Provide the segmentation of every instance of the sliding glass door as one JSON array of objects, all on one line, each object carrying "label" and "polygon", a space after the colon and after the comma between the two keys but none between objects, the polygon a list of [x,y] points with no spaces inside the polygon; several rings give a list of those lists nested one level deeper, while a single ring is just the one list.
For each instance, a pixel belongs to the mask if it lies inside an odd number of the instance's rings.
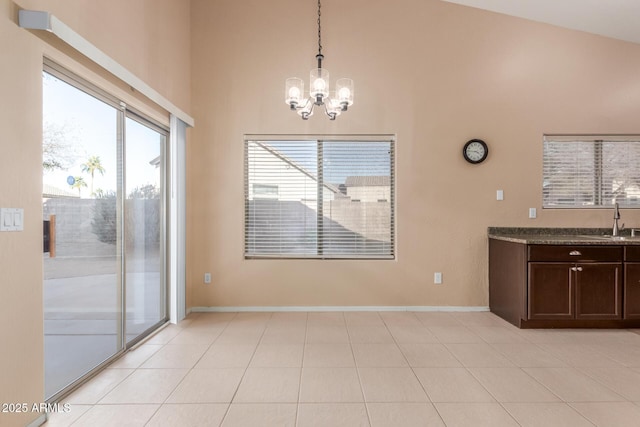
[{"label": "sliding glass door", "polygon": [[167,130],[130,110],[117,100],[54,64],[46,63],[43,75],[43,231],[45,350],[45,397],[50,400],[138,340],[166,320],[165,259],[164,158]]},{"label": "sliding glass door", "polygon": [[126,142],[125,157],[126,168],[125,181],[125,215],[126,233],[125,244],[126,322],[125,326],[127,343],[133,342],[143,333],[166,317],[166,295],[163,275],[164,261],[163,228],[163,169],[164,161],[163,154],[167,136],[161,129],[153,128],[133,116],[126,118],[125,127]]}]

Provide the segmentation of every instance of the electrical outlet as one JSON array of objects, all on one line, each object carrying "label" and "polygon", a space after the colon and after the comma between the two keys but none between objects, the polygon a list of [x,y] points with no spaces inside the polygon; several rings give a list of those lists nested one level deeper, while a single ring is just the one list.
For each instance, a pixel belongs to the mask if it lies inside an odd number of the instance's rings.
[{"label": "electrical outlet", "polygon": [[210,284],[211,282],[211,273],[205,273],[204,276],[204,283],[206,284]]},{"label": "electrical outlet", "polygon": [[536,208],[529,208],[529,218],[531,219],[535,219],[537,217],[537,213]]},{"label": "electrical outlet", "polygon": [[442,273],[440,272],[435,272],[434,275],[434,284],[442,284]]},{"label": "electrical outlet", "polygon": [[504,200],[504,194],[503,190],[497,190],[496,193],[496,200],[500,201]]}]

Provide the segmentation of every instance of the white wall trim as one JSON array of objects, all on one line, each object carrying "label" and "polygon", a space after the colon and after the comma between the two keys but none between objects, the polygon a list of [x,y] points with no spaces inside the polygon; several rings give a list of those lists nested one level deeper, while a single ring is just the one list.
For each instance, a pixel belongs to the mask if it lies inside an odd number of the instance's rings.
[{"label": "white wall trim", "polygon": [[26,29],[35,30],[42,30],[52,33],[64,42],[148,98],[190,126],[194,127],[194,119],[142,80],[69,27],[49,12],[43,11],[19,10],[19,26]]},{"label": "white wall trim", "polygon": [[43,413],[37,418],[25,426],[28,427],[38,427],[44,424],[48,421],[48,415],[47,413]]},{"label": "white wall trim", "polygon": [[405,311],[414,312],[489,312],[489,306],[237,306],[233,307],[192,307],[189,311],[194,313],[203,312],[340,312],[344,311],[357,312],[371,311],[394,312],[401,312]]},{"label": "white wall trim", "polygon": [[175,115],[170,114],[170,136],[168,169],[169,177],[169,188],[167,193],[169,198],[169,218],[168,229],[169,255],[168,259],[169,265],[169,315],[171,323],[177,323],[185,318],[186,302],[186,261],[185,257],[186,249],[186,159],[185,151],[186,139],[186,124]]}]

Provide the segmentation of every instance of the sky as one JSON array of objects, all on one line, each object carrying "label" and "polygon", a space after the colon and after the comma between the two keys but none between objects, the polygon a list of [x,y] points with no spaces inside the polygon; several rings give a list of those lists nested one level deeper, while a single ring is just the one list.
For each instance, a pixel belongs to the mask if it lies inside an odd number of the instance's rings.
[{"label": "sky", "polygon": [[[90,197],[91,178],[89,174],[82,172],[81,164],[87,161],[92,156],[99,156],[105,171],[104,176],[97,172],[94,175],[94,192],[100,189],[106,192],[117,190],[117,109],[70,85],[44,72],[43,77],[43,115],[44,127],[51,126],[65,129],[65,136],[72,149],[74,160],[67,170],[45,171],[42,182],[64,190],[78,192],[67,184],[67,176],[82,176],[88,185],[80,190],[83,198]],[[127,181],[127,192],[137,187],[149,184],[159,184],[159,168],[148,163],[160,155],[162,135],[151,129],[127,118],[125,128],[126,135]]]}]

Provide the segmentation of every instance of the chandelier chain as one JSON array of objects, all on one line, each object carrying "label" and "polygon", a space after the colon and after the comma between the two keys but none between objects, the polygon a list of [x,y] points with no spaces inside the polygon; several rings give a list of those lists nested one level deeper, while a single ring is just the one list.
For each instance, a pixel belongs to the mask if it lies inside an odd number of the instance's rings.
[{"label": "chandelier chain", "polygon": [[318,0],[318,21],[317,19],[318,27],[318,54],[322,56],[322,52],[321,31],[321,2],[322,1]]}]

